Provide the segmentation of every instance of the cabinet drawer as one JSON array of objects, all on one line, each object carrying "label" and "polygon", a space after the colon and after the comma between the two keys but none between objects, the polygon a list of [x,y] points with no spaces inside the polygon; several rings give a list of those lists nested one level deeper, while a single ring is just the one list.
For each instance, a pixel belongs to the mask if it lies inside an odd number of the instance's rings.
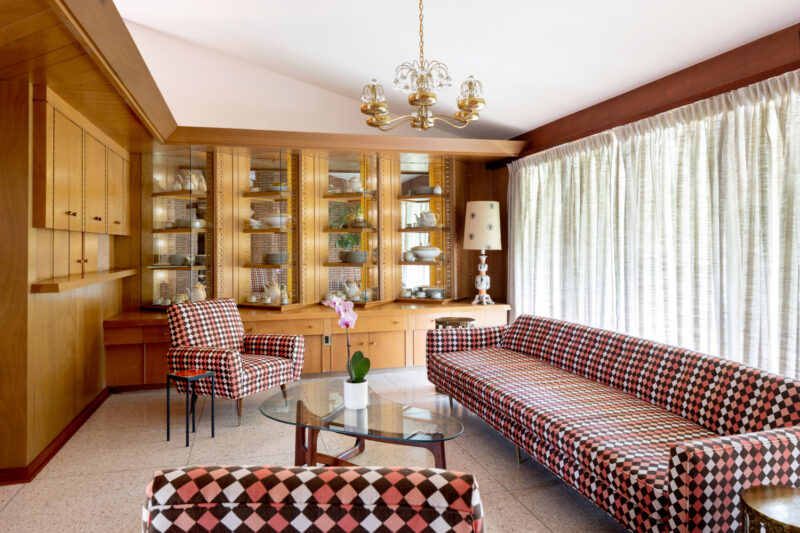
[{"label": "cabinet drawer", "polygon": [[276,321],[268,321],[250,322],[244,324],[245,333],[250,334],[274,334],[297,335],[323,335],[323,320],[318,320],[298,320]]},{"label": "cabinet drawer", "polygon": [[408,316],[390,316],[388,317],[359,317],[356,323],[356,327],[350,331],[361,332],[397,331],[403,331],[407,328]]},{"label": "cabinet drawer", "polygon": [[104,328],[104,345],[108,346],[115,345],[138,344],[142,344],[142,331],[140,327],[125,327],[123,328]]},{"label": "cabinet drawer", "polygon": [[435,329],[435,318],[449,317],[452,316],[452,312],[440,312],[438,313],[426,313],[413,315],[415,325],[413,329],[418,330],[422,329],[426,330],[431,329]]},{"label": "cabinet drawer", "polygon": [[171,340],[168,326],[151,326],[142,328],[142,343],[169,343]]}]

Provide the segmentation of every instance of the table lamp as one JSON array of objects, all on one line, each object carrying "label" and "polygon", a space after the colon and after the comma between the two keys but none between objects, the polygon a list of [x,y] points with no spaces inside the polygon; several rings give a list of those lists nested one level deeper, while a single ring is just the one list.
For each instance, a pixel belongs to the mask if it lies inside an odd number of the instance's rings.
[{"label": "table lamp", "polygon": [[463,249],[481,251],[480,260],[478,267],[478,274],[475,278],[475,286],[478,292],[471,304],[494,304],[487,291],[490,287],[490,278],[487,273],[488,267],[485,254],[486,250],[501,250],[500,211],[499,201],[471,201],[466,204],[466,214]]}]

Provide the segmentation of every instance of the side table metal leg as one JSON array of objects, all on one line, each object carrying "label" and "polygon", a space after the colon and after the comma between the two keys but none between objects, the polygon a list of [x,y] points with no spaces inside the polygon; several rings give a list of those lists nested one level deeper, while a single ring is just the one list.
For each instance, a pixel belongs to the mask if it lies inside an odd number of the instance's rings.
[{"label": "side table metal leg", "polygon": [[185,435],[186,447],[190,446],[189,445],[189,416],[190,400],[190,396],[189,391],[190,385],[187,381],[186,386],[186,395],[185,418]]},{"label": "side table metal leg", "polygon": [[171,378],[167,377],[166,390],[166,407],[167,413],[166,412],[167,435],[167,441],[170,441],[170,379]]},{"label": "side table metal leg", "polygon": [[196,382],[190,382],[191,396],[191,404],[192,426],[192,433],[196,432],[196,402],[197,398],[196,391]]},{"label": "side table metal leg", "polygon": [[214,407],[215,385],[215,378],[212,374],[211,379],[211,435],[213,439],[215,435],[215,418]]}]

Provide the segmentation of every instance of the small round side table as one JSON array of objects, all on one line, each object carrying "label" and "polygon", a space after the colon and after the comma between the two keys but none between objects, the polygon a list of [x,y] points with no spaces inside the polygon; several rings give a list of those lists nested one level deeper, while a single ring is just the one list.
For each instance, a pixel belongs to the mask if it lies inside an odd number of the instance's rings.
[{"label": "small round side table", "polygon": [[744,517],[744,533],[761,533],[762,529],[768,533],[800,533],[800,487],[762,485],[749,488],[742,493],[741,501]]},{"label": "small round side table", "polygon": [[474,318],[466,317],[444,317],[435,319],[435,325],[436,329],[468,328],[474,326],[475,320]]}]

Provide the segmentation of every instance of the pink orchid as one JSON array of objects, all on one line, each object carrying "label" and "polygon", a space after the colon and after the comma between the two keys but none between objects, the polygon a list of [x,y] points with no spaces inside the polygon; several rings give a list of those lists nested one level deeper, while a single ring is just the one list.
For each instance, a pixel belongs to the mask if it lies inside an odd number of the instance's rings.
[{"label": "pink orchid", "polygon": [[[357,314],[352,310],[345,310],[339,315],[340,317],[338,323],[339,326],[343,328],[354,328],[357,318]],[[350,303],[352,307],[352,302],[347,302]]]},{"label": "pink orchid", "polygon": [[322,302],[323,305],[333,308],[339,316],[338,325],[345,330],[347,337],[347,371],[350,377],[351,382],[356,383],[356,375],[362,380],[369,368],[369,360],[363,356],[362,352],[356,352],[355,356],[359,357],[358,368],[356,372],[363,372],[354,374],[351,362],[349,335],[349,329],[355,327],[358,316],[354,310],[354,305],[352,301],[346,301],[341,298],[333,295],[331,298]]}]

